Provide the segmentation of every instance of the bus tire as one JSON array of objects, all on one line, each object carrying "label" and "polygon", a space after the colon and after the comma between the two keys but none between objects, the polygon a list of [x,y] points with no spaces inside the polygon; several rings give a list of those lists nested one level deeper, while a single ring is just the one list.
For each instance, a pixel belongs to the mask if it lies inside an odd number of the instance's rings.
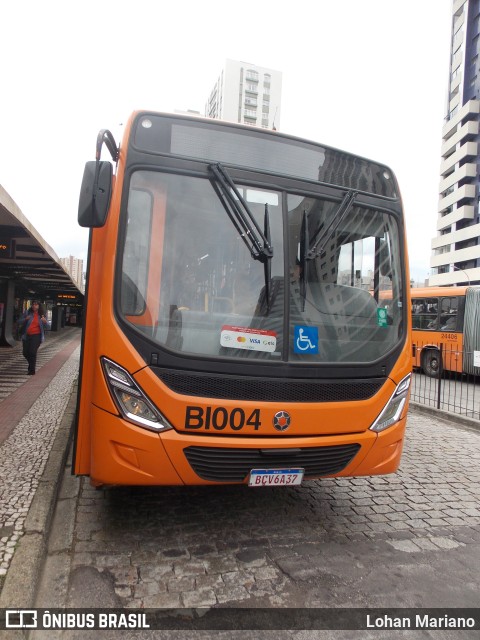
[{"label": "bus tire", "polygon": [[442,370],[441,355],[439,350],[433,348],[424,350],[421,361],[422,368],[424,373],[429,377],[436,378],[440,377]]}]

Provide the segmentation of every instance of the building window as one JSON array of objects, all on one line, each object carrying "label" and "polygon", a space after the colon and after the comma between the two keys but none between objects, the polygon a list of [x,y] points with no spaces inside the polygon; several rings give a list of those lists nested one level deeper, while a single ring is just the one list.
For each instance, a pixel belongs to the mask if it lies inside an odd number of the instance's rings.
[{"label": "building window", "polygon": [[458,111],[458,104],[449,114],[449,119],[453,118]]},{"label": "building window", "polygon": [[441,194],[442,197],[445,197],[451,194],[454,190],[454,186],[451,186],[443,192]]},{"label": "building window", "polygon": [[480,39],[478,34],[473,38],[472,45],[472,50],[477,52],[478,54],[479,50],[479,47]]},{"label": "building window", "polygon": [[455,245],[455,250],[457,251],[459,250],[477,246],[477,238],[472,238],[470,239],[458,242]]}]

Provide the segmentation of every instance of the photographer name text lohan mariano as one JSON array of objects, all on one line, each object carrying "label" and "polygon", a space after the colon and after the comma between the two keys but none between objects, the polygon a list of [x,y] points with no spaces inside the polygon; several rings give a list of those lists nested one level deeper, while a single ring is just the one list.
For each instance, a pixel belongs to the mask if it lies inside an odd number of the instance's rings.
[{"label": "photographer name text lohan mariano", "polygon": [[476,618],[446,615],[440,616],[434,616],[422,613],[412,616],[398,617],[386,615],[375,615],[367,614],[367,628],[386,629],[445,629],[449,628],[464,629],[472,629],[476,628]]}]

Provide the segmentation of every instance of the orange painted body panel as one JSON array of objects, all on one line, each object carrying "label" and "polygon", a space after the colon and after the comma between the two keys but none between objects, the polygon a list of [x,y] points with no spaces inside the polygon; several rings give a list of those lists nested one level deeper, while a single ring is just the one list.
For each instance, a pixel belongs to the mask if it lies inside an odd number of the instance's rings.
[{"label": "orange painted body panel", "polygon": [[387,381],[378,394],[368,400],[356,402],[295,403],[291,402],[261,402],[203,398],[196,396],[188,396],[176,394],[163,385],[151,370],[145,368],[134,377],[136,381],[179,433],[216,435],[220,432],[211,425],[209,429],[204,427],[186,429],[186,407],[199,407],[205,416],[207,408],[211,408],[210,415],[219,407],[225,408],[229,416],[234,409],[241,407],[247,418],[258,408],[261,424],[258,428],[246,425],[237,432],[227,424],[221,431],[222,435],[234,435],[249,436],[254,438],[273,437],[280,440],[284,437],[273,426],[274,415],[279,411],[287,411],[291,417],[291,426],[286,436],[300,436],[329,435],[362,432],[369,428],[376,418],[395,390],[395,386],[391,381]]},{"label": "orange painted body panel", "polygon": [[123,420],[119,417],[97,408],[93,406],[91,418],[94,427],[92,438],[92,459],[90,473],[93,484],[161,485],[177,485],[183,483],[172,464],[169,458],[161,438],[158,434],[142,429]]},{"label": "orange painted body panel", "polygon": [[422,367],[422,355],[425,350],[434,348],[439,349],[441,344],[443,356],[442,360],[443,364],[443,369],[459,373],[463,372],[463,334],[454,332],[430,331],[425,331],[412,329],[412,341],[415,348],[413,358],[413,367]]},{"label": "orange painted body panel", "polygon": [[[98,276],[90,279],[85,324],[85,335],[74,470],[75,474],[90,475],[93,484],[171,485],[186,484],[215,484],[197,477],[182,451],[188,446],[199,445],[221,447],[270,448],[312,447],[356,443],[362,448],[339,476],[384,474],[394,472],[398,467],[402,450],[408,402],[404,408],[401,421],[378,435],[368,429],[382,411],[398,384],[412,369],[411,318],[408,313],[408,336],[401,353],[383,388],[372,398],[359,402],[318,403],[244,402],[194,397],[177,394],[165,386],[153,372],[125,336],[116,320],[114,312],[113,288],[121,195],[128,138],[132,122],[131,118],[125,130],[109,214],[105,227],[93,230],[89,270]],[[100,360],[104,355],[128,371],[150,399],[175,428],[159,434],[136,426],[120,417],[106,383]],[[203,429],[185,429],[186,406],[207,407],[242,408],[246,414],[258,408],[261,416],[261,424],[258,429],[244,427],[239,436],[227,427],[221,432]],[[280,410],[288,411],[292,418],[292,427],[284,434],[273,429],[273,415]],[[132,323],[155,326],[156,318],[137,316]],[[153,288],[160,291],[160,270],[148,274],[159,285]],[[162,256],[158,255],[152,263],[162,265]],[[155,234],[162,235],[162,229],[156,229]],[[406,304],[411,307],[407,291]],[[147,308],[159,306],[151,302]]]},{"label": "orange painted body panel", "polygon": [[184,435],[171,430],[159,435],[139,428],[117,417],[94,407],[92,411],[92,421],[96,426],[92,440],[92,462],[90,474],[93,484],[168,485],[202,485],[221,484],[202,479],[193,471],[182,451],[188,446],[237,447],[257,449],[270,447],[281,448],[326,446],[357,443],[361,445],[361,449],[347,467],[336,475],[340,476],[384,474],[393,473],[398,467],[402,450],[406,418],[381,434],[376,434],[368,430],[362,433],[303,438],[263,438],[259,444],[258,438],[244,438],[215,436],[209,437],[207,443],[204,436],[190,434]]},{"label": "orange painted body panel", "polygon": [[[101,347],[102,334],[106,334],[107,322],[99,322],[100,317],[112,317],[112,296],[118,228],[118,214],[120,206],[127,144],[120,147],[117,175],[114,178],[109,215],[104,227],[91,230],[89,262],[87,276],[88,295],[84,323],[84,335],[82,359],[81,382],[77,417],[76,452],[74,463],[74,471],[78,474],[89,474],[91,461],[91,440],[93,428],[91,421],[91,410],[98,378],[99,356],[102,352]],[[124,140],[126,141],[131,127],[131,121],[126,127]],[[102,274],[102,277],[88,277],[89,273]],[[110,408],[116,410],[110,397]]]}]

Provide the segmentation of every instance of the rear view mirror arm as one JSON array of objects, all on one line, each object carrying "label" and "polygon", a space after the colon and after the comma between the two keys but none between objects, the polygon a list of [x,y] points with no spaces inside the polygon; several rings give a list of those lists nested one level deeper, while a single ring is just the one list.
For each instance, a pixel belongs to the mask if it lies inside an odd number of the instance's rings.
[{"label": "rear view mirror arm", "polygon": [[101,161],[100,160],[102,147],[104,143],[107,147],[114,162],[117,162],[119,154],[119,147],[117,147],[115,140],[112,133],[107,129],[101,129],[97,137],[96,149],[96,153],[95,157],[97,162]]}]

